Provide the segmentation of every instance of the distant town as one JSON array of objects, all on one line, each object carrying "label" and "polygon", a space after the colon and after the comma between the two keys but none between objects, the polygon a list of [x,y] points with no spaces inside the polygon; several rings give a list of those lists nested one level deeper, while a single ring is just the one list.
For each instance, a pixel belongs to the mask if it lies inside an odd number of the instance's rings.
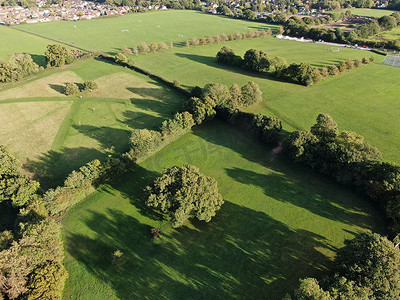
[{"label": "distant town", "polygon": [[[118,15],[122,15],[132,10],[133,7],[126,6],[118,7],[102,3],[91,2],[78,0],[64,1],[63,4],[53,4],[49,6],[45,1],[42,0],[37,2],[37,7],[24,7],[18,6],[0,7],[0,24],[7,25],[14,25],[24,23],[33,23],[53,21],[64,20],[72,21],[77,20],[87,20],[103,16]],[[161,9],[164,7],[157,7],[157,9]]]}]

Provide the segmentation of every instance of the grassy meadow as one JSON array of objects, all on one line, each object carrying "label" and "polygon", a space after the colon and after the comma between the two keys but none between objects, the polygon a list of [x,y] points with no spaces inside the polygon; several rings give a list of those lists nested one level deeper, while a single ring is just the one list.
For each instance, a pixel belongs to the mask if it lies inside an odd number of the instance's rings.
[{"label": "grassy meadow", "polygon": [[387,31],[383,31],[381,34],[383,38],[390,39],[399,40],[400,38],[400,26],[399,26]]},{"label": "grassy meadow", "polygon": [[[380,232],[383,225],[373,208],[360,197],[341,187],[280,157],[272,159],[271,149],[257,143],[251,138],[226,124],[215,121],[196,128],[190,133],[171,144],[144,162],[117,182],[103,187],[69,211],[63,221],[66,254],[65,265],[70,275],[64,292],[64,299],[156,299],[258,299],[266,297],[270,299],[280,299],[296,286],[300,277],[321,275],[329,265],[337,248],[343,246],[344,238],[351,238],[354,233],[369,229]],[[179,229],[174,229],[157,213],[144,206],[143,188],[152,181],[163,168],[188,163],[198,166],[202,172],[217,179],[220,191],[226,202],[210,223],[194,221]],[[124,254],[120,265],[111,264],[111,253],[120,249]],[[162,228],[162,238],[152,242],[150,232],[151,227]]]},{"label": "grassy meadow", "polygon": [[[127,150],[131,128],[158,128],[165,119],[171,117],[180,106],[183,100],[182,96],[152,80],[147,77],[104,61],[86,60],[77,62],[63,69],[52,69],[24,82],[4,86],[0,91],[0,142],[8,146],[23,163],[23,170],[40,180],[44,187],[54,186],[62,183],[67,174],[91,160],[119,154]],[[100,88],[81,96],[63,96],[63,87],[66,82],[82,83],[87,80],[94,80]]]},{"label": "grassy meadow", "polygon": [[370,17],[379,18],[383,16],[389,15],[397,11],[382,9],[377,9],[359,8],[352,8],[350,9],[349,9],[353,15],[365,16]]},{"label": "grassy meadow", "polygon": [[0,35],[2,42],[0,45],[0,59],[8,61],[10,54],[17,53],[27,53],[31,55],[34,61],[40,65],[45,66],[45,59],[44,54],[46,50],[47,45],[55,42],[36,36],[30,34],[15,30],[6,26],[0,26]]},{"label": "grassy meadow", "polygon": [[276,26],[233,19],[192,11],[177,11],[170,10],[163,11],[133,14],[126,15],[121,17],[106,18],[75,22],[69,22],[65,21],[20,25],[16,27],[30,32],[51,38],[92,51],[102,51],[112,53],[116,53],[124,46],[133,47],[138,45],[143,41],[147,43],[156,42],[156,43],[173,41],[177,45],[182,44],[187,40],[195,36],[199,37],[220,34],[224,32],[228,34],[237,31],[244,32],[250,29],[258,29],[270,27],[273,28]]},{"label": "grassy meadow", "polygon": [[[178,80],[183,86],[190,87],[197,85],[202,86],[208,83],[218,82],[231,86],[234,82],[243,85],[253,79],[262,89],[264,102],[248,110],[278,117],[283,121],[285,130],[305,130],[315,123],[315,119],[319,113],[328,113],[334,117],[341,130],[347,130],[354,131],[364,136],[372,144],[381,150],[385,160],[400,163],[400,134],[397,129],[400,125],[400,120],[397,116],[400,109],[398,98],[400,91],[400,84],[398,80],[400,73],[400,69],[382,64],[383,56],[375,55],[376,61],[372,64],[332,77],[312,87],[306,87],[280,81],[265,75],[260,75],[221,65],[216,62],[215,55],[223,45],[210,45],[170,50],[164,53],[158,53],[132,57],[139,66],[161,75],[172,80]],[[270,56],[281,56],[289,62],[307,62],[319,67],[336,63],[342,60],[359,58],[374,55],[370,52],[345,48],[340,48],[340,52],[332,52],[329,45],[316,44],[282,40],[270,37],[259,39],[229,42],[225,44],[235,50],[236,54],[243,55],[246,50],[253,48],[266,51]]]}]

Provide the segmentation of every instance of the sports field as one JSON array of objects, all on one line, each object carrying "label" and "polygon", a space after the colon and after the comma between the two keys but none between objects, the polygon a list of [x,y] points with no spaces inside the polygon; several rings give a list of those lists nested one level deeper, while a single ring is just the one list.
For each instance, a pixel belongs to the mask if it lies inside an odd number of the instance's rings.
[{"label": "sports field", "polygon": [[[134,128],[158,128],[164,119],[172,117],[184,99],[175,92],[144,76],[104,61],[89,60],[78,62],[62,70],[54,69],[45,72],[25,82],[4,86],[0,91],[0,144],[8,145],[23,163],[24,170],[39,179],[44,187],[59,185],[70,172],[95,158],[117,155],[127,150],[130,130]],[[67,97],[61,93],[66,82],[81,83],[87,80],[94,80],[100,88],[91,93],[83,94],[81,99],[77,96]]]},{"label": "sports field", "polygon": [[46,50],[47,45],[55,42],[49,40],[29,34],[15,30],[6,26],[0,26],[0,36],[2,41],[0,44],[0,59],[8,61],[10,54],[17,53],[27,53],[31,55],[34,61],[40,65],[45,66],[45,59],[44,54]]},{"label": "sports field", "polygon": [[379,18],[383,16],[389,15],[397,11],[382,9],[377,9],[359,8],[352,8],[350,9],[349,9],[353,15],[366,16],[377,18]]},{"label": "sports field", "polygon": [[[335,250],[343,245],[343,240],[362,230],[369,229],[380,232],[382,224],[375,211],[363,199],[343,188],[282,158],[271,161],[271,150],[222,122],[212,122],[196,129],[165,148],[140,165],[137,169],[114,184],[103,187],[70,210],[63,222],[65,243],[67,252],[65,263],[69,275],[63,299],[138,299],[260,299],[268,295],[268,299],[280,299],[296,286],[300,277],[318,275],[324,272],[334,255]],[[220,191],[226,202],[210,223],[193,222],[182,228],[175,230],[157,214],[144,206],[143,189],[163,168],[187,163],[194,164],[204,173],[217,179]],[[122,263],[116,266],[111,263],[111,253],[118,249],[124,253]],[[153,226],[162,229],[162,239],[151,241],[150,230]]]},{"label": "sports field", "polygon": [[[191,87],[197,85],[202,86],[208,83],[218,82],[228,85],[235,83],[242,85],[252,80],[258,83],[263,93],[264,102],[255,107],[250,107],[251,111],[277,116],[283,121],[285,129],[289,131],[309,129],[319,113],[327,113],[333,116],[340,128],[357,132],[381,150],[386,160],[400,163],[400,134],[397,129],[400,125],[400,120],[397,116],[400,109],[398,98],[400,91],[400,84],[398,80],[400,73],[400,69],[388,66],[382,65],[383,56],[375,55],[376,59],[375,63],[332,77],[310,88],[280,81],[272,78],[221,65],[216,62],[215,57],[222,45],[208,45],[195,47],[174,49],[165,53],[157,53],[144,56],[133,57],[137,65],[170,79],[177,80],[184,86]],[[225,44],[233,49],[238,54],[242,56],[247,49],[254,48],[266,51],[271,56],[281,56],[289,62],[308,62],[315,66],[329,65],[350,58],[354,59],[374,55],[370,52],[343,48],[338,52],[331,52],[331,46],[282,40],[270,38],[229,42]]]},{"label": "sports field", "polygon": [[150,12],[143,14],[131,14],[116,18],[108,18],[74,22],[63,21],[23,25],[18,25],[17,28],[52,38],[93,51],[101,51],[113,53],[118,52],[121,48],[126,46],[131,47],[137,46],[143,41],[147,43],[155,42],[155,43],[172,41],[176,44],[182,44],[193,37],[209,36],[213,36],[224,33],[228,34],[237,31],[244,32],[250,29],[273,28],[277,26],[251,22],[243,20],[236,20],[218,16],[191,11],[179,11],[167,10],[169,11]]}]

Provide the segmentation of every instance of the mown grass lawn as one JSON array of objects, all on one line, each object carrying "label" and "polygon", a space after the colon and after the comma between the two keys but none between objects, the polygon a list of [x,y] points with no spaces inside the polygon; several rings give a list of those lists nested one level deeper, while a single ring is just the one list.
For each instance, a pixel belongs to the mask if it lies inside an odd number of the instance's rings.
[{"label": "mown grass lawn", "polygon": [[[26,172],[41,181],[43,187],[55,186],[61,184],[70,172],[95,158],[104,159],[108,156],[119,155],[128,149],[130,131],[134,128],[146,128],[157,129],[165,119],[170,118],[180,107],[183,100],[181,95],[145,76],[136,73],[128,69],[102,61],[92,60],[79,61],[62,69],[47,70],[30,79],[20,83],[4,85],[0,92],[0,143],[8,146],[23,163],[23,167]],[[87,80],[94,80],[99,86],[98,90],[78,96],[63,96],[63,87],[66,82],[82,83]]]},{"label": "mown grass lawn", "polygon": [[102,51],[114,53],[119,51],[123,47],[132,47],[137,46],[143,41],[147,43],[155,42],[155,43],[172,41],[176,44],[182,44],[187,40],[197,37],[221,34],[224,33],[229,34],[235,31],[245,32],[250,29],[275,28],[276,26],[233,19],[192,11],[177,11],[169,10],[167,11],[150,12],[143,14],[131,14],[120,17],[106,18],[75,22],[60,21],[47,24],[43,23],[38,24],[18,25],[17,28],[52,38],[92,51]]},{"label": "mown grass lawn", "polygon": [[397,11],[392,10],[380,9],[378,9],[358,8],[353,8],[349,9],[353,15],[366,16],[377,18],[379,18],[383,16],[389,15]]},{"label": "mown grass lawn", "polygon": [[[252,111],[277,116],[283,121],[285,129],[289,131],[309,129],[319,113],[327,113],[333,116],[340,128],[356,132],[364,136],[371,143],[382,151],[385,160],[400,163],[400,134],[397,129],[400,125],[400,120],[397,116],[400,109],[400,103],[397,98],[400,93],[400,84],[398,80],[400,73],[400,68],[382,65],[383,56],[375,55],[376,59],[375,63],[332,77],[312,87],[307,87],[279,81],[274,78],[256,74],[229,67],[223,66],[217,63],[215,57],[222,45],[207,45],[188,48],[181,48],[166,52],[134,57],[137,65],[172,80],[177,80],[184,86],[190,88],[197,85],[203,86],[207,83],[219,82],[231,86],[234,82],[243,85],[251,80],[256,82],[260,87],[263,93],[263,103],[248,109]],[[349,58],[353,59],[374,55],[370,52],[343,48],[338,52],[331,52],[331,46],[282,40],[270,38],[229,42],[225,44],[233,49],[237,54],[242,55],[250,48],[265,50],[271,56],[281,56],[289,62],[308,62],[315,66],[330,65]]]},{"label": "mown grass lawn", "polygon": [[[280,157],[274,161],[271,156],[271,149],[257,143],[252,139],[223,123],[215,121],[200,127],[171,144],[144,162],[136,169],[113,184],[103,187],[71,209],[63,221],[66,256],[65,263],[69,276],[63,298],[98,299],[258,299],[262,298],[279,299],[296,286],[300,277],[321,275],[329,265],[337,248],[342,247],[344,239],[353,237],[354,233],[368,229],[381,232],[382,224],[377,212],[363,199],[349,191]],[[143,188],[152,181],[163,168],[189,163],[198,166],[202,172],[217,179],[220,191],[226,202],[210,223],[194,221],[179,229],[171,228],[170,223],[144,205]],[[124,253],[121,265],[112,265],[110,256],[114,250],[120,250]],[[162,239],[151,241],[150,230],[153,226],[162,229]]]},{"label": "mown grass lawn", "polygon": [[55,43],[42,37],[33,36],[29,34],[15,30],[6,26],[0,26],[0,36],[2,41],[0,44],[0,59],[8,61],[9,59],[9,55],[15,53],[27,53],[31,55],[34,61],[40,65],[45,66],[45,57],[44,55],[48,44],[52,44]]}]

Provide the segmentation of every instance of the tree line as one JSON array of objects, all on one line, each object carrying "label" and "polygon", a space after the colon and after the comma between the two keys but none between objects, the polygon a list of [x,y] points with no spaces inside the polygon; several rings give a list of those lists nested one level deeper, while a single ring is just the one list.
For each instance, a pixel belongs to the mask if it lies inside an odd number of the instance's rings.
[{"label": "tree line", "polygon": [[369,40],[369,38],[383,31],[392,29],[400,24],[400,13],[396,12],[391,14],[390,16],[384,16],[375,20],[370,20],[359,27],[349,32],[345,32],[339,28],[332,29],[317,27],[313,27],[313,23],[304,22],[306,18],[301,19],[294,17],[289,18],[284,24],[282,33],[289,36],[308,38],[314,40],[323,40],[327,42],[331,42],[347,44],[356,44],[379,48],[383,47],[398,50],[400,50],[400,40]]},{"label": "tree line", "polygon": [[341,61],[338,65],[333,65],[328,67],[316,68],[307,63],[302,63],[298,64],[294,63],[288,65],[285,59],[278,56],[274,57],[269,57],[268,54],[260,50],[250,49],[245,53],[243,58],[235,54],[234,50],[226,46],[223,46],[216,56],[219,63],[243,69],[254,72],[263,73],[291,82],[307,86],[310,86],[319,82],[330,75],[334,76],[341,73],[374,61],[374,57],[354,60]]},{"label": "tree line", "polygon": [[[266,30],[262,29],[260,30],[250,30],[245,33],[241,33],[238,31],[228,35],[224,33],[220,35],[199,38],[195,37],[185,42],[186,47],[202,45],[211,44],[229,41],[245,39],[265,37],[271,35],[272,33],[271,29]],[[123,47],[119,53],[117,53],[115,57],[118,62],[123,62],[128,63],[133,65],[134,63],[127,56],[133,54],[137,56],[141,53],[146,54],[150,52],[164,51],[169,49],[173,49],[176,45],[171,41],[167,43],[163,42],[159,43],[152,43],[148,44],[145,42],[139,43],[141,44],[132,48],[127,47]]]},{"label": "tree line", "polygon": [[[16,53],[11,55],[9,62],[0,59],[0,82],[5,83],[21,81],[24,77],[34,74],[45,69],[41,66],[40,66],[34,62],[30,54],[24,53]],[[79,50],[70,50],[65,47],[58,44],[54,44],[52,45],[48,45],[45,53],[45,57],[47,68],[54,67],[59,67],[66,64],[70,64],[77,59],[87,56]]]},{"label": "tree line", "polygon": [[48,216],[41,197],[39,193],[40,187],[38,182],[31,180],[19,172],[20,163],[5,147],[0,145],[0,204],[3,210],[5,206],[12,206],[19,212],[15,221],[15,225],[0,232],[0,299],[11,299],[23,298],[28,299],[61,299],[61,295],[67,275],[62,262],[64,255],[60,225]]}]

